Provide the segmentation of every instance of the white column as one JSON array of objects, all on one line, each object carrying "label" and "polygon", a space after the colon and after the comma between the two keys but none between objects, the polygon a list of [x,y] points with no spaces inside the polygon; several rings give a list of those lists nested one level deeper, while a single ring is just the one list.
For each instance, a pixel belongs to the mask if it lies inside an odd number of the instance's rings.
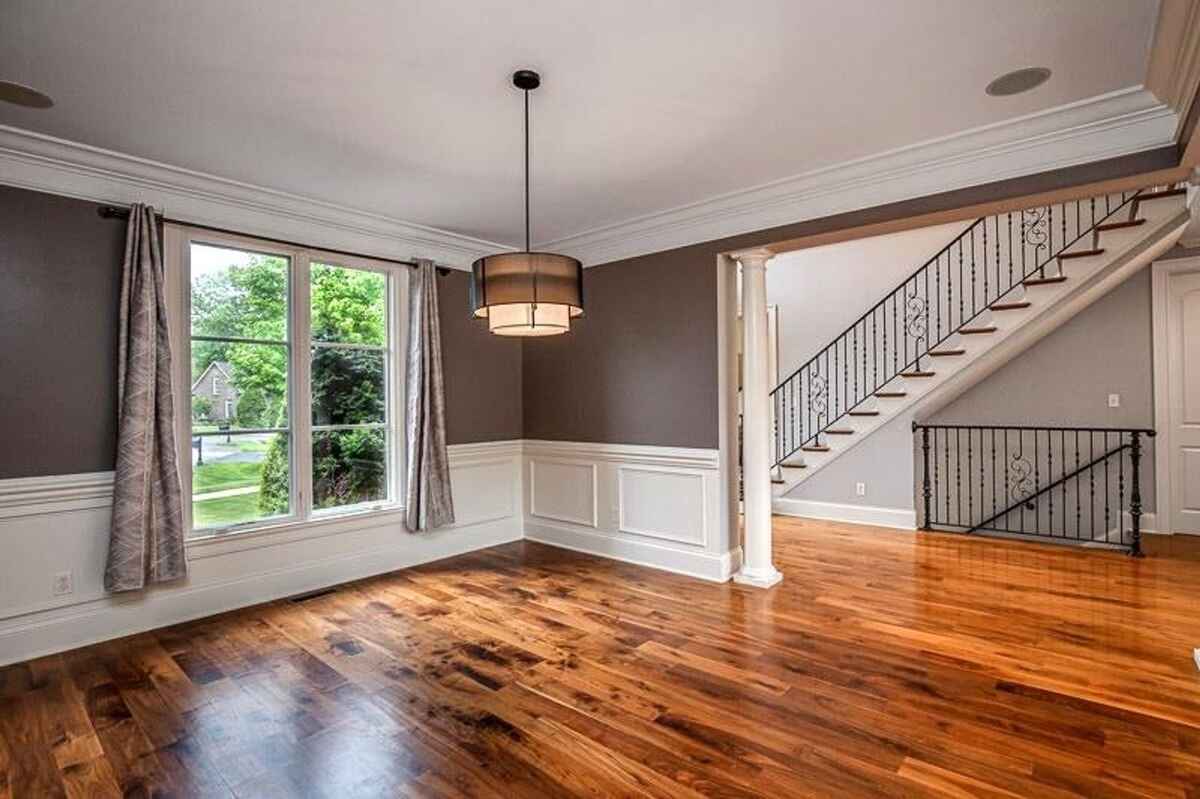
[{"label": "white column", "polygon": [[766,266],[773,253],[766,250],[753,250],[735,254],[742,266],[743,370],[743,473],[744,511],[743,564],[734,581],[766,589],[783,579],[772,563],[772,503],[770,474],[772,439],[769,391],[767,300],[766,295]]}]

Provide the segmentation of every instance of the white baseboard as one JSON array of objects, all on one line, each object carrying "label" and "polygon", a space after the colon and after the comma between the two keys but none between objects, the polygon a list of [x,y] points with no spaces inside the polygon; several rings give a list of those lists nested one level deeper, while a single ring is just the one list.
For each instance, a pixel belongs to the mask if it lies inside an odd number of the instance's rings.
[{"label": "white baseboard", "polygon": [[525,539],[535,542],[716,582],[725,582],[741,567],[741,548],[720,555],[703,551],[684,551],[678,548],[659,545],[596,531],[586,531],[572,527],[527,519],[525,523]]},{"label": "white baseboard", "polygon": [[782,515],[878,526],[909,530],[916,530],[916,510],[855,505],[783,498],[773,499],[773,512]]},{"label": "white baseboard", "polygon": [[257,572],[232,579],[190,587],[154,589],[137,596],[110,597],[48,613],[33,614],[0,627],[0,666],[294,595],[470,552],[475,550],[521,540],[522,534],[516,518],[416,535],[395,529],[396,544],[265,572]]}]

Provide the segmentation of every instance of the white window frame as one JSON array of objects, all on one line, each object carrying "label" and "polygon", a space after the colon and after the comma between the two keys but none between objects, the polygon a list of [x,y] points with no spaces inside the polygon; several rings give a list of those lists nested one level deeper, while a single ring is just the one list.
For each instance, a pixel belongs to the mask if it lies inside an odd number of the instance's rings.
[{"label": "white window frame", "polygon": [[[185,500],[183,504],[184,528],[190,545],[247,533],[282,531],[366,515],[392,513],[403,510],[404,388],[409,267],[308,248],[169,223],[164,226],[164,263],[168,318],[172,348],[175,395],[177,461]],[[193,531],[192,509],[191,420],[191,283],[190,257],[192,244],[213,245],[290,258],[288,310],[289,370],[288,400],[291,442],[289,449],[291,483],[290,514],[223,527]],[[385,359],[385,389],[387,398],[388,472],[388,497],[384,500],[338,508],[314,510],[312,492],[312,421],[311,390],[310,269],[313,262],[381,273],[388,277],[386,310],[390,351]]]}]

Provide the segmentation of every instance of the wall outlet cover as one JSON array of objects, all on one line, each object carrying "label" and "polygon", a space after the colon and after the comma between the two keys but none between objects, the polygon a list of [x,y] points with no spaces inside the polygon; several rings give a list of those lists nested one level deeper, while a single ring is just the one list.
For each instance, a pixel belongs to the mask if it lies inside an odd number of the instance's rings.
[{"label": "wall outlet cover", "polygon": [[1108,407],[1113,408],[1120,407],[1120,394],[1108,394]]},{"label": "wall outlet cover", "polygon": [[1200,648],[1196,648],[1198,649],[1194,649],[1193,654],[1194,660],[1197,666],[1198,670],[1200,670]]},{"label": "wall outlet cover", "polygon": [[866,486],[864,482],[857,482],[855,486],[855,490],[856,496],[862,497],[866,495]]}]

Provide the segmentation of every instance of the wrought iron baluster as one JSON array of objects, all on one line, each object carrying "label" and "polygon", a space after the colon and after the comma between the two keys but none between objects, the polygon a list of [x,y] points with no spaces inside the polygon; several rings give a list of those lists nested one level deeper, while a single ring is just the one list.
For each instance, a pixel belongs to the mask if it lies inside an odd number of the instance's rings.
[{"label": "wrought iron baluster", "polygon": [[922,427],[923,478],[923,484],[922,488],[924,513],[922,529],[930,530],[930,524],[932,489],[930,477],[930,452],[929,427]]},{"label": "wrought iron baluster", "polygon": [[1136,557],[1141,557],[1141,525],[1142,507],[1140,489],[1141,433],[1133,431],[1130,451],[1131,467],[1131,485],[1130,504],[1131,526],[1131,554]]}]

